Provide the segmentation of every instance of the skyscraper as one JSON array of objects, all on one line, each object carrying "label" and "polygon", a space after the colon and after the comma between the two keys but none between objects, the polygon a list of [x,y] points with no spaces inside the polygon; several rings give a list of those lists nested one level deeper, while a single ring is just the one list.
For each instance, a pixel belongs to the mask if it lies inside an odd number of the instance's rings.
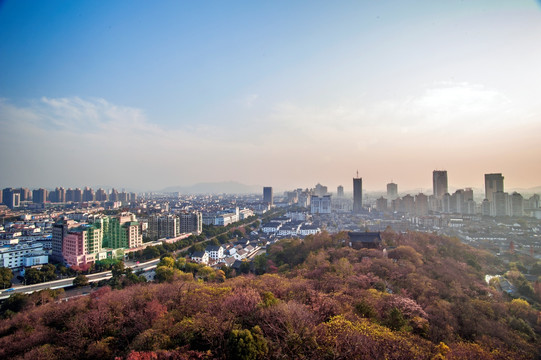
[{"label": "skyscraper", "polygon": [[344,189],[342,185],[339,185],[337,188],[337,197],[341,198],[344,197]]},{"label": "skyscraper", "polygon": [[268,204],[273,205],[273,191],[272,187],[264,187],[263,190],[263,201]]},{"label": "skyscraper", "polygon": [[358,178],[358,171],[357,173],[357,178],[353,178],[353,212],[356,213],[360,213],[362,210],[362,178]]},{"label": "skyscraper", "polygon": [[504,178],[501,173],[493,173],[491,174],[485,174],[485,198],[489,200],[489,201],[493,201],[493,194],[496,192],[504,192]]},{"label": "skyscraper", "polygon": [[387,185],[387,197],[392,200],[396,199],[398,197],[397,184],[396,184],[392,182],[388,184]]},{"label": "skyscraper", "polygon": [[448,184],[447,171],[443,170],[441,171],[437,170],[433,170],[433,195],[438,199],[442,199],[444,194],[448,193]]}]

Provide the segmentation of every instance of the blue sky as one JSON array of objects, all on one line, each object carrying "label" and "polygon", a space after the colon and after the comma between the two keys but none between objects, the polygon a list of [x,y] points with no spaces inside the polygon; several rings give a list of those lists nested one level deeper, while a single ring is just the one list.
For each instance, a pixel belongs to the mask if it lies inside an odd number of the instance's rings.
[{"label": "blue sky", "polygon": [[[503,172],[510,186],[525,187],[541,184],[539,167],[531,166],[538,158],[541,108],[536,98],[541,91],[541,9],[536,1],[275,1],[263,3],[248,1],[5,1],[0,6],[0,149],[4,172],[0,186],[78,186],[104,184],[149,190],[204,181],[235,180],[246,183],[287,187],[312,186],[317,182],[348,187],[357,168],[369,189],[382,189],[391,178],[403,188],[429,189],[432,169],[448,169],[452,187],[480,186],[485,172]],[[59,159],[70,165],[51,170]]]}]

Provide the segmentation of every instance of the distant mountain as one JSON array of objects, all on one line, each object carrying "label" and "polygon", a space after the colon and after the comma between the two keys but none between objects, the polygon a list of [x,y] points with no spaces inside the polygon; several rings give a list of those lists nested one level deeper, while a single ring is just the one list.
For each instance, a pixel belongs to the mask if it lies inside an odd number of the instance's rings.
[{"label": "distant mountain", "polygon": [[209,182],[199,183],[189,186],[173,186],[163,189],[162,192],[177,192],[185,194],[219,194],[223,193],[234,194],[241,194],[258,193],[262,192],[262,186],[254,185],[248,185],[233,181],[228,181],[226,182]]}]

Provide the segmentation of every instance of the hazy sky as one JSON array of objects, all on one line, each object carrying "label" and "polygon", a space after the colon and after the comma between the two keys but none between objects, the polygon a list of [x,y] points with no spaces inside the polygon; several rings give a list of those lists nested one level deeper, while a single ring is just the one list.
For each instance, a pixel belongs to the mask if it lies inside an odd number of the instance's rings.
[{"label": "hazy sky", "polygon": [[285,188],[314,186],[318,181],[333,190],[340,183],[349,191],[357,168],[367,190],[383,189],[392,178],[403,189],[430,189],[433,169],[447,169],[450,187],[482,186],[484,172],[502,172],[508,187],[541,186],[541,8],[536,1],[509,0],[435,1],[52,1],[7,0],[0,3],[0,186],[80,186],[100,184],[154,191],[167,186],[229,180]]}]

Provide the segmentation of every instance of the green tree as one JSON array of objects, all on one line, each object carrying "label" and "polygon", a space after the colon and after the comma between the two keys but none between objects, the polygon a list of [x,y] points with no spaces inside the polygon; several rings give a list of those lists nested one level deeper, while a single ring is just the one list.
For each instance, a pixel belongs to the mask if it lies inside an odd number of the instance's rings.
[{"label": "green tree", "polygon": [[163,257],[157,265],[157,267],[164,266],[170,268],[174,268],[175,266],[175,260],[171,257],[165,256],[167,257]]},{"label": "green tree", "polygon": [[81,287],[86,286],[89,284],[88,278],[84,275],[82,274],[80,274],[76,276],[73,282],[73,285],[77,287]]},{"label": "green tree", "polygon": [[24,280],[26,285],[35,284],[39,283],[44,281],[44,278],[40,270],[33,268],[27,268],[26,270],[25,268]]},{"label": "green tree", "polygon": [[0,279],[1,285],[3,289],[11,287],[12,282],[11,281],[13,277],[13,274],[10,268],[2,267],[0,267]]},{"label": "green tree", "polygon": [[112,276],[114,277],[118,277],[124,274],[126,270],[125,265],[123,261],[119,261],[113,265],[112,268]]},{"label": "green tree", "polygon": [[264,358],[268,351],[267,342],[259,326],[255,326],[251,331],[247,329],[241,330],[233,330],[230,335],[228,343],[229,357],[236,360],[255,360]]},{"label": "green tree", "polygon": [[388,327],[393,330],[399,330],[403,328],[407,323],[407,321],[404,317],[402,313],[398,308],[394,307],[390,310],[390,311],[387,317],[384,322],[384,324]]},{"label": "green tree", "polygon": [[267,268],[267,259],[266,255],[258,255],[253,260],[255,272],[257,275],[261,275],[265,273]]}]

